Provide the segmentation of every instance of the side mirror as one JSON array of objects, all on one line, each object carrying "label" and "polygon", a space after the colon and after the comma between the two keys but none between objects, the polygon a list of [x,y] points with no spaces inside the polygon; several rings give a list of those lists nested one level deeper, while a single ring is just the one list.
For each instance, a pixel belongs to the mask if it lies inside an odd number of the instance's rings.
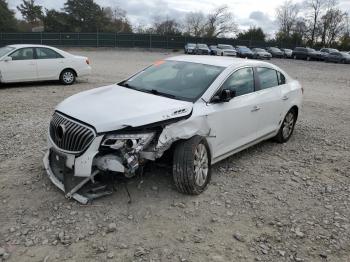
[{"label": "side mirror", "polygon": [[233,98],[236,96],[236,92],[229,89],[223,89],[219,94],[213,97],[212,101],[213,103],[228,102]]},{"label": "side mirror", "polygon": [[6,62],[12,61],[12,57],[6,56],[8,57],[6,57],[2,60]]}]

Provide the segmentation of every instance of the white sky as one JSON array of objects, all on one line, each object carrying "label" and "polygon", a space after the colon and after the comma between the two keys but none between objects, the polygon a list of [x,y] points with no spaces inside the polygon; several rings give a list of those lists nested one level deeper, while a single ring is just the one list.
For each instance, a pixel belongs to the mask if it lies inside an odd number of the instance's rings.
[{"label": "white sky", "polygon": [[[151,24],[154,20],[156,16],[167,16],[170,18],[183,19],[186,13],[192,11],[201,11],[207,13],[218,6],[225,5],[229,6],[230,10],[234,14],[235,20],[238,24],[240,29],[246,29],[252,26],[257,26],[262,27],[265,32],[272,35],[277,28],[275,21],[275,9],[285,1],[281,0],[214,0],[128,0],[95,0],[100,6],[119,7],[127,11],[127,14],[133,25],[142,24]],[[62,8],[65,0],[36,0],[37,3],[49,9],[53,8],[58,9]],[[350,0],[338,0],[341,9],[350,13]],[[15,10],[17,5],[21,3],[21,0],[7,0],[11,9]],[[295,0],[293,1],[301,4],[304,0]],[[17,17],[20,17],[17,11]]]}]

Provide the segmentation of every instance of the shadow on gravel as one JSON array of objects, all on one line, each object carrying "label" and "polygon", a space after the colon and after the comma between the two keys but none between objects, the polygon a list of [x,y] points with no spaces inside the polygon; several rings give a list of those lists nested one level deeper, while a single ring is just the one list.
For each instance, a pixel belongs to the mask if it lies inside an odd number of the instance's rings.
[{"label": "shadow on gravel", "polygon": [[[43,87],[47,86],[48,87],[52,86],[56,86],[58,85],[63,87],[66,85],[61,84],[58,80],[55,80],[51,81],[44,81],[32,82],[14,83],[0,83],[0,90],[3,89],[13,89],[17,88],[36,87]],[[77,80],[75,84],[73,84],[73,86],[79,84],[86,83],[89,81],[83,80]]]}]

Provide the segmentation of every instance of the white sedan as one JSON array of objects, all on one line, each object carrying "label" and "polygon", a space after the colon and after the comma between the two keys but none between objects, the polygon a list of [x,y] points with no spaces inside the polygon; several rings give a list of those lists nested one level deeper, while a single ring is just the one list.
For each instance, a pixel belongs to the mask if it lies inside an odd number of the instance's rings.
[{"label": "white sedan", "polygon": [[62,50],[53,47],[41,45],[10,45],[0,48],[0,83],[25,82],[36,81],[59,80],[65,85],[69,85],[74,83],[77,77],[90,75],[91,69],[88,57],[76,56]]},{"label": "white sedan", "polygon": [[68,98],[58,105],[52,117],[48,133],[49,148],[43,161],[49,177],[54,184],[64,191],[67,197],[72,197],[85,204],[92,196],[87,196],[80,189],[100,174],[133,176],[142,172],[144,165],[149,161],[154,161],[166,154],[172,156],[173,176],[176,187],[181,192],[188,194],[198,194],[204,191],[210,181],[211,173],[211,165],[229,156],[264,140],[273,138],[281,143],[288,141],[292,134],[302,103],[302,89],[300,84],[280,68],[269,63],[242,59],[232,59],[227,57],[189,56],[179,56],[156,62],[142,71],[119,83],[86,91]]}]

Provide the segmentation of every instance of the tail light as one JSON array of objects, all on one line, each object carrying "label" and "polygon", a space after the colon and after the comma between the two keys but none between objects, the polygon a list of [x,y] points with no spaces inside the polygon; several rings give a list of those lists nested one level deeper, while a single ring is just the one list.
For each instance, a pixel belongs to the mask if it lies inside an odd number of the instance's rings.
[{"label": "tail light", "polygon": [[89,59],[86,59],[86,64],[89,65],[90,65],[90,63]]}]

